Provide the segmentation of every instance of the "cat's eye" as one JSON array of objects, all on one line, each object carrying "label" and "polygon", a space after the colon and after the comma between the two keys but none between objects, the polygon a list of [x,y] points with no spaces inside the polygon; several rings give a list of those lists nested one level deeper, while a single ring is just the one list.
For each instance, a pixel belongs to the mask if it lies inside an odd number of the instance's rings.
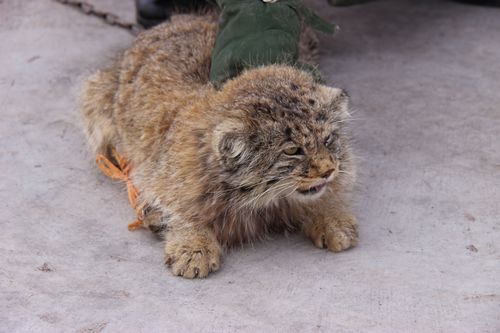
[{"label": "cat's eye", "polygon": [[291,147],[289,147],[284,149],[283,152],[287,155],[298,155],[302,153],[302,151],[299,147],[295,146]]}]

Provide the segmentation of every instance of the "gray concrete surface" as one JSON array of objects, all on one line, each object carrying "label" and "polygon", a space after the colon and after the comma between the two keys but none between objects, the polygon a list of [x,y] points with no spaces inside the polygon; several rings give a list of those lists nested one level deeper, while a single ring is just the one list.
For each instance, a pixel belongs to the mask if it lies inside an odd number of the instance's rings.
[{"label": "gray concrete surface", "polygon": [[[223,269],[206,280],[188,281],[172,276],[163,266],[162,244],[147,232],[128,232],[125,225],[134,218],[122,187],[106,179],[94,167],[78,123],[77,94],[81,78],[109,63],[113,56],[131,42],[131,35],[48,0],[29,1],[1,0],[0,13],[0,332],[276,332],[500,332],[500,9],[472,7],[445,1],[380,1],[357,7],[332,9],[321,0],[309,2],[325,16],[339,23],[343,30],[334,39],[324,38],[321,67],[328,81],[349,89],[355,111],[353,124],[361,172],[355,208],[361,225],[361,242],[358,248],[338,255],[315,249],[303,236],[280,237],[232,252],[224,258]],[[99,4],[123,13],[131,13],[131,1],[95,1]]]}]

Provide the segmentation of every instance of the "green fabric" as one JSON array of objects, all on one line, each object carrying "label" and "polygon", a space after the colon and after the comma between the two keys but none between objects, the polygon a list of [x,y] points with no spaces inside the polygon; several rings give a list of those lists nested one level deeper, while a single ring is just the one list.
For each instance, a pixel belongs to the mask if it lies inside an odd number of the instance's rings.
[{"label": "green fabric", "polygon": [[297,66],[304,69],[314,71],[312,67],[298,63],[298,43],[302,23],[306,24],[317,30],[332,34],[336,30],[336,26],[323,20],[316,15],[299,0],[280,0],[274,3],[266,3],[260,0],[218,0],[217,3],[221,9],[219,20],[219,30],[212,56],[210,79],[214,84],[218,86],[227,80],[239,74],[242,70],[258,66],[279,63],[284,63]]}]

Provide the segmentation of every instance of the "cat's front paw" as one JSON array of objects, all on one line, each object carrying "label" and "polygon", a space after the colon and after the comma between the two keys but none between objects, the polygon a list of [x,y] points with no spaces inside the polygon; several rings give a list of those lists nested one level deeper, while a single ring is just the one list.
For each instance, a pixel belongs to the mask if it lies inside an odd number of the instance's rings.
[{"label": "cat's front paw", "polygon": [[167,233],[165,249],[166,259],[166,263],[171,269],[174,275],[180,276],[191,279],[194,278],[204,278],[211,272],[217,271],[220,267],[220,262],[221,250],[219,245],[214,238],[195,235],[187,237],[183,236],[177,237],[175,233]]},{"label": "cat's front paw", "polygon": [[316,247],[321,248],[327,248],[334,252],[339,252],[347,249],[356,246],[358,242],[358,234],[356,218],[349,214],[342,214],[344,215],[332,218],[327,220],[314,222],[304,225],[304,231],[307,236],[310,237]]}]

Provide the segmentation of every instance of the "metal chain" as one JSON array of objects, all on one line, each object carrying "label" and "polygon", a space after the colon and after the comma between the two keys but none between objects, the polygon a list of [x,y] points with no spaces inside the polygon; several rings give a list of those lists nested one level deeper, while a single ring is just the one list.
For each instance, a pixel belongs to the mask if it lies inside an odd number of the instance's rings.
[{"label": "metal chain", "polygon": [[100,18],[102,20],[106,23],[112,26],[116,26],[127,30],[136,35],[144,29],[142,26],[136,23],[126,21],[114,14],[97,9],[91,4],[87,2],[80,0],[53,0],[59,3],[73,7],[82,12],[89,15]]}]

